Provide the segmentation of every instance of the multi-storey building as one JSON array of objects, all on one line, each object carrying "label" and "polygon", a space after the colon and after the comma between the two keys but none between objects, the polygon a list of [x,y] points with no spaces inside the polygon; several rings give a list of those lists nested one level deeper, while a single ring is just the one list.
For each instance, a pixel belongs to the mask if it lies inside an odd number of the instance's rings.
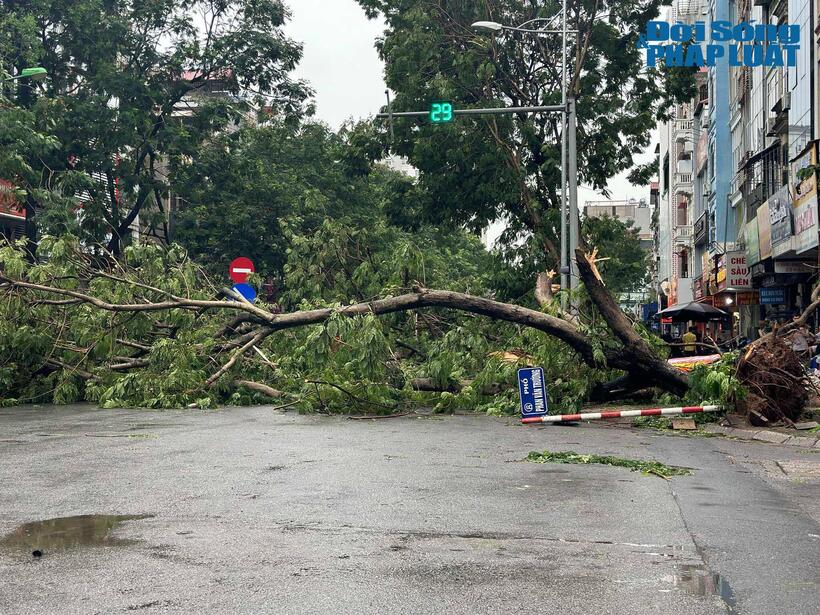
[{"label": "multi-storey building", "polygon": [[[689,298],[680,294],[686,274],[693,276],[692,295],[695,300],[707,302],[734,314],[735,333],[752,337],[763,318],[786,318],[807,304],[816,269],[818,244],[817,167],[818,88],[817,17],[811,0],[712,0],[693,11],[691,2],[680,0],[672,12],[672,21],[691,21],[691,13],[700,13],[708,28],[713,20],[799,25],[800,41],[796,67],[730,66],[726,60],[697,74],[697,94],[691,105],[693,154],[692,185],[687,215],[683,216],[685,189],[673,172],[683,170],[672,163],[682,160],[679,144],[688,137],[674,124],[686,118],[686,105],[677,106],[674,119],[660,127],[660,189],[658,247],[660,284],[666,279],[670,305]],[[684,222],[694,225],[692,246],[676,239],[686,235],[680,230]]]},{"label": "multi-storey building", "polygon": [[651,227],[652,210],[648,201],[644,198],[639,199],[631,198],[627,200],[616,200],[586,201],[584,205],[584,216],[592,218],[610,217],[615,218],[625,224],[630,224],[637,232],[641,247],[648,252],[652,250],[653,244],[653,231]]},{"label": "multi-storey building", "polygon": [[[660,126],[660,141],[658,151],[660,163],[658,189],[658,261],[657,274],[662,307],[693,301],[693,280],[698,270],[695,257],[694,226],[697,214],[695,206],[695,177],[697,162],[695,158],[696,122],[695,113],[697,100],[674,106],[670,120]],[[693,23],[703,20],[703,0],[677,0],[670,10],[670,22]]]},{"label": "multi-storey building", "polygon": [[815,125],[816,99],[813,85],[817,70],[813,41],[812,3],[808,0],[780,0],[752,5],[749,0],[739,0],[732,3],[734,19],[741,21],[798,25],[801,31],[796,67],[734,67],[732,77],[737,85],[733,99],[740,128],[732,136],[733,154],[737,169],[731,198],[739,213],[738,241],[743,248],[749,270],[749,287],[754,289],[748,306],[740,306],[740,324],[743,334],[752,335],[762,319],[786,319],[806,305],[809,300],[811,279],[815,271],[818,241]]}]

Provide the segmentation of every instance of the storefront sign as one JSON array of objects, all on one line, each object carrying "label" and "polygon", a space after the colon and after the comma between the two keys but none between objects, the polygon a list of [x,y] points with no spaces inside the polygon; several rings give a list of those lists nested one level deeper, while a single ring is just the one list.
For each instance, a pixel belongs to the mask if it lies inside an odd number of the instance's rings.
[{"label": "storefront sign", "polygon": [[816,192],[814,195],[804,199],[800,205],[796,206],[794,210],[795,220],[795,253],[800,254],[818,246],[817,205],[819,205]]},{"label": "storefront sign", "polygon": [[770,215],[769,204],[768,201],[759,207],[757,214],[759,244],[760,260],[764,260],[772,257],[772,238],[770,222]]},{"label": "storefront sign", "polygon": [[726,287],[733,289],[751,289],[752,287],[749,267],[747,264],[746,253],[742,251],[734,251],[726,253],[727,260]]},{"label": "storefront sign", "polygon": [[771,241],[773,246],[781,243],[789,239],[792,234],[792,215],[790,198],[789,197],[788,186],[783,186],[768,200],[771,231]]},{"label": "storefront sign", "polygon": [[744,306],[759,305],[759,295],[757,291],[749,291],[747,292],[740,292],[736,293],[735,305],[739,306]]},{"label": "storefront sign", "polygon": [[806,263],[802,261],[774,261],[774,273],[779,274],[803,274],[812,272],[812,268],[810,263]]},{"label": "storefront sign", "polygon": [[694,245],[700,245],[706,242],[707,236],[707,217],[705,212],[694,222]]},{"label": "storefront sign", "polygon": [[703,297],[703,282],[701,278],[697,278],[693,280],[693,297],[695,301],[700,301]]},{"label": "storefront sign", "polygon": [[794,251],[794,236],[790,235],[786,240],[780,242],[774,245],[772,252],[773,258],[777,258],[786,254]]},{"label": "storefront sign", "polygon": [[761,261],[759,246],[759,231],[757,218],[755,217],[746,224],[744,234],[745,234],[746,250],[748,257],[748,262],[754,264]]},{"label": "storefront sign", "polygon": [[782,287],[773,287],[771,288],[761,288],[759,292],[760,305],[777,305],[786,303],[786,289]]},{"label": "storefront sign", "polygon": [[710,287],[712,295],[722,291],[726,288],[726,276],[725,255],[719,255],[716,260],[714,280],[714,285]]},{"label": "storefront sign", "polygon": [[750,266],[750,274],[752,278],[761,277],[767,273],[765,263],[758,263]]},{"label": "storefront sign", "polygon": [[703,277],[705,278],[711,273],[714,268],[714,264],[712,259],[708,251],[704,251],[701,256],[701,269]]}]

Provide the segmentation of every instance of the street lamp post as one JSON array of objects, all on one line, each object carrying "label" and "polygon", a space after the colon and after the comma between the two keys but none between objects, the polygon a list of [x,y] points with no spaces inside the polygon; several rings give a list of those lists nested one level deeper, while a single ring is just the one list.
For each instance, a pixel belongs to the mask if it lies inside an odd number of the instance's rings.
[{"label": "street lamp post", "polygon": [[[492,21],[480,21],[472,24],[474,28],[489,30],[493,32],[510,31],[537,34],[562,34],[562,76],[561,83],[562,93],[561,114],[562,120],[561,143],[561,260],[561,289],[575,289],[578,283],[577,266],[573,256],[578,245],[579,227],[579,218],[577,202],[577,159],[575,102],[574,97],[568,97],[567,62],[567,34],[578,32],[567,28],[567,0],[563,0],[561,14],[562,20],[561,29],[548,29],[558,15],[548,18],[538,18],[530,20],[516,27],[506,26]],[[543,28],[532,29],[525,26],[539,22],[547,22]],[[569,182],[569,195],[567,195],[567,186]]]},{"label": "street lamp post", "polygon": [[43,81],[47,75],[47,70],[42,67],[31,67],[23,69],[22,70],[19,75],[8,77],[2,80],[5,82],[23,79],[30,79],[34,81]]}]

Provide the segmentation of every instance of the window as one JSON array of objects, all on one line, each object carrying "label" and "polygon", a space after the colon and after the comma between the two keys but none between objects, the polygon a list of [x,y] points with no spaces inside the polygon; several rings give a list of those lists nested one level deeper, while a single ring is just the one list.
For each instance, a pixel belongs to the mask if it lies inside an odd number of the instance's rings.
[{"label": "window", "polygon": [[688,202],[686,198],[681,198],[678,203],[677,210],[677,226],[684,226],[688,224]]}]

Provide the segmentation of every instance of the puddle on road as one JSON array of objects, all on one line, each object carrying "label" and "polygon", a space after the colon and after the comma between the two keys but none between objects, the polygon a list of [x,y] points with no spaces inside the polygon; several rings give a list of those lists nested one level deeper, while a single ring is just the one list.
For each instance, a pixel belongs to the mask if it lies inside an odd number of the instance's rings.
[{"label": "puddle on road", "polygon": [[736,600],[732,590],[727,581],[718,574],[710,571],[702,565],[689,564],[676,566],[676,573],[674,581],[676,587],[694,595],[704,597],[717,596],[724,602],[728,615],[738,614]]},{"label": "puddle on road", "polygon": [[112,536],[113,531],[124,521],[152,518],[154,515],[84,515],[51,519],[23,524],[0,540],[0,551],[33,554],[38,551],[45,555],[52,552],[92,546],[121,546],[135,544],[135,540],[119,539]]}]

